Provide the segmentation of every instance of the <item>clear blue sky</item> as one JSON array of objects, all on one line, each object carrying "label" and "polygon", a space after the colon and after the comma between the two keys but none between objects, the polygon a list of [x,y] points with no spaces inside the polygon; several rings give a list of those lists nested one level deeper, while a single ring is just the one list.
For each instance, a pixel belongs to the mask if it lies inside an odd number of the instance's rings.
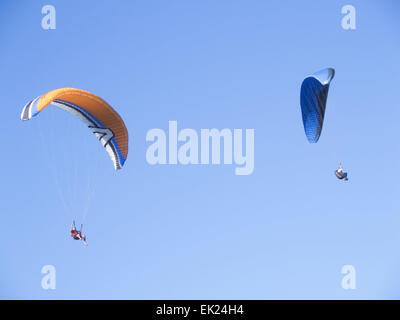
[{"label": "clear blue sky", "polygon": [[[399,298],[400,231],[399,192],[399,85],[400,79],[399,4],[395,1],[177,1],[1,1],[0,6],[0,90],[2,106],[1,207],[2,241],[0,245],[0,299],[235,299],[300,298]],[[255,170],[251,176],[234,176],[234,165],[151,166],[146,161],[146,132],[153,128],[168,129],[168,120],[177,120],[179,128],[232,128],[255,128]],[[130,135],[130,152],[124,168],[116,173],[103,148],[80,122],[59,110],[49,110],[27,123],[20,121],[20,112],[25,103],[46,92],[61,87],[73,87],[91,91],[108,101],[123,117]],[[303,131],[299,102],[301,80],[310,73],[329,66],[337,69],[329,94],[324,130],[317,145],[308,144]],[[89,244],[87,248],[69,238],[69,226],[73,217],[82,222],[82,209],[89,190],[95,191],[84,222]],[[347,31],[341,28],[341,7],[347,4],[355,5],[357,12],[357,30]],[[349,292],[341,288],[341,267],[352,264],[357,270],[357,289]],[[41,28],[41,7],[50,3],[56,7],[57,29],[46,31]],[[46,264],[55,265],[57,273],[57,290],[43,290],[41,268]],[[333,173],[340,160],[349,172],[350,182],[336,180]],[[74,208],[63,207],[56,181],[62,191],[69,197]],[[93,189],[84,184],[89,171]],[[61,178],[55,180],[57,169]]]}]

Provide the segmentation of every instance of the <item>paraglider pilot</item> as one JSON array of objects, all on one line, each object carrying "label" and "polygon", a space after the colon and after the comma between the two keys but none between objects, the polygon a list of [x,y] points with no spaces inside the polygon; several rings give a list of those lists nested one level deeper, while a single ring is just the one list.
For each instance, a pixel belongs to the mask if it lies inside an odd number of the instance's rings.
[{"label": "paraglider pilot", "polygon": [[339,169],[335,171],[335,174],[337,178],[341,180],[344,179],[346,181],[348,180],[347,173],[348,172],[343,172],[343,168],[341,164],[340,163]]},{"label": "paraglider pilot", "polygon": [[75,226],[75,222],[74,220],[72,226],[71,224],[70,233],[71,237],[75,240],[82,240],[84,245],[87,246],[86,237],[86,236],[82,234],[82,226],[84,225],[81,225],[81,229],[78,231],[77,231]]}]

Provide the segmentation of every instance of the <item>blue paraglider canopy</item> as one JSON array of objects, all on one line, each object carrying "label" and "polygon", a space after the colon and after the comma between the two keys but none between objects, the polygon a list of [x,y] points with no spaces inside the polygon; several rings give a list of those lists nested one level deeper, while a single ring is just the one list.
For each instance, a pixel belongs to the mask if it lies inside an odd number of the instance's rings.
[{"label": "blue paraglider canopy", "polygon": [[324,118],[330,82],[333,78],[335,74],[335,70],[332,68],[327,68],[313,74],[304,79],[301,86],[300,102],[301,106],[302,116],[305,133],[307,138],[310,143],[315,143],[318,141],[321,134]]}]

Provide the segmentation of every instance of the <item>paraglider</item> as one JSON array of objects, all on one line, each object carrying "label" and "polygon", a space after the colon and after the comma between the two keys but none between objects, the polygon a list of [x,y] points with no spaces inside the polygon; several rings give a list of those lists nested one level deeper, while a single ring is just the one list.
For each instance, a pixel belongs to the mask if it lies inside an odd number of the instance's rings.
[{"label": "paraglider", "polygon": [[[303,125],[306,137],[309,143],[317,143],[322,132],[330,84],[335,74],[335,70],[332,68],[325,68],[305,78],[301,84],[300,101]],[[347,181],[347,173],[343,171],[341,164],[339,169],[335,171],[335,175],[339,179]]]},{"label": "paraglider", "polygon": [[[21,120],[26,121],[38,116],[47,106],[51,105],[67,111],[84,123],[99,140],[108,153],[117,171],[123,167],[128,155],[128,131],[121,117],[109,104],[97,95],[83,90],[71,88],[61,88],[46,93],[34,99],[25,105],[21,114]],[[102,173],[95,170],[97,159],[92,159],[89,147],[82,143],[84,136],[78,144],[71,138],[60,144],[56,135],[62,133],[55,118],[47,125],[54,127],[54,140],[52,134],[44,134],[39,129],[42,143],[53,140],[54,144],[48,148],[48,157],[53,160],[48,162],[52,167],[61,166],[57,168],[52,168],[54,178],[60,198],[60,202],[68,216],[72,215],[76,217],[81,214],[84,222],[89,209],[89,205],[94,192],[95,182],[91,182],[91,175]],[[84,245],[87,245],[86,237],[82,232],[82,226],[78,231],[74,221],[70,229],[70,236],[76,240],[82,240]],[[69,179],[61,184],[60,177],[63,173]],[[67,197],[67,191],[71,191],[72,197]],[[66,124],[70,120],[64,119],[61,123]],[[38,128],[42,129],[40,120]],[[66,150],[62,157],[60,152]],[[81,202],[79,196],[83,197]],[[85,158],[85,151],[88,151]]]},{"label": "paraglider", "polygon": [[348,176],[347,172],[343,172],[343,168],[341,164],[340,163],[339,169],[335,171],[335,174],[337,178],[341,180],[343,179],[344,181],[348,181]]},{"label": "paraglider", "polygon": [[88,245],[86,240],[86,236],[82,234],[83,225],[81,225],[81,227],[79,231],[78,231],[75,226],[75,222],[74,220],[72,226],[71,224],[70,233],[71,237],[75,240],[82,240],[84,245],[86,246]]},{"label": "paraglider", "polygon": [[116,170],[121,169],[126,160],[128,152],[128,133],[125,124],[120,116],[109,104],[99,97],[89,92],[83,90],[70,88],[63,88],[54,90],[40,96],[26,104],[21,113],[21,120],[29,120],[37,115],[49,105],[56,106],[69,112],[85,123],[88,127],[96,136],[105,148],[114,164]]},{"label": "paraglider", "polygon": [[327,68],[313,74],[304,79],[301,86],[300,100],[303,124],[305,133],[308,141],[311,143],[315,143],[319,140],[322,130],[323,125],[328,94],[330,83],[335,74],[335,70],[332,68]]}]

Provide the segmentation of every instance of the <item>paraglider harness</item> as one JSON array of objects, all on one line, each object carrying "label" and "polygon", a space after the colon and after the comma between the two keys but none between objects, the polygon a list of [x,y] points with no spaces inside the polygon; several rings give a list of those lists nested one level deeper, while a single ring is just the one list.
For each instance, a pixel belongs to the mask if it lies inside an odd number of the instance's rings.
[{"label": "paraglider harness", "polygon": [[73,227],[72,227],[70,232],[72,237],[73,237],[74,240],[82,240],[82,229],[83,225],[81,225],[81,229],[78,231],[76,230],[75,221],[73,221]]},{"label": "paraglider harness", "polygon": [[343,172],[342,169],[341,165],[340,168],[337,170],[335,172],[336,177],[341,180],[344,179],[346,181],[348,181],[347,172]]}]

